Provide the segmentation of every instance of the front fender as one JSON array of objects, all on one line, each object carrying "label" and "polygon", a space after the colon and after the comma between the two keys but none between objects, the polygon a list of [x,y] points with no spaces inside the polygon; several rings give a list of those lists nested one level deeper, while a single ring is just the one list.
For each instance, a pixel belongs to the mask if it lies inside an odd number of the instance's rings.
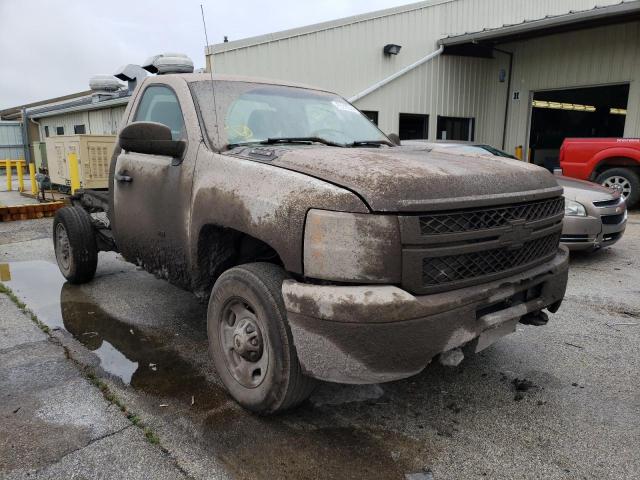
[{"label": "front fender", "polygon": [[287,271],[303,274],[302,253],[305,219],[307,211],[312,208],[361,213],[367,213],[368,209],[356,195],[342,188],[310,176],[265,163],[211,152],[206,150],[198,160],[194,175],[193,199],[190,232],[192,265],[198,265],[197,241],[202,228],[207,225],[231,228],[263,241],[277,252]]}]

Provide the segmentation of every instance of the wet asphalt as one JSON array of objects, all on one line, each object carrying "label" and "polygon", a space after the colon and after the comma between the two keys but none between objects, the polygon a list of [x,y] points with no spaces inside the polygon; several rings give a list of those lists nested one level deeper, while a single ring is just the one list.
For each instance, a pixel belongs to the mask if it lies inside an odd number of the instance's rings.
[{"label": "wet asphalt", "polygon": [[208,358],[204,307],[193,296],[151,276],[110,253],[101,253],[96,279],[87,285],[76,286],[65,283],[55,264],[50,236],[51,219],[0,224],[0,263],[8,263],[12,279],[5,283],[52,331],[53,336],[68,349],[74,368],[93,367],[130,411],[134,412],[159,436],[161,452],[186,475],[195,478],[459,479],[464,478],[627,479],[640,478],[640,362],[637,355],[640,339],[640,213],[631,214],[625,236],[615,247],[587,255],[572,255],[568,293],[562,308],[545,327],[519,326],[517,332],[453,368],[433,364],[412,379],[374,386],[322,385],[309,402],[292,412],[266,419],[244,412],[226,395]]}]

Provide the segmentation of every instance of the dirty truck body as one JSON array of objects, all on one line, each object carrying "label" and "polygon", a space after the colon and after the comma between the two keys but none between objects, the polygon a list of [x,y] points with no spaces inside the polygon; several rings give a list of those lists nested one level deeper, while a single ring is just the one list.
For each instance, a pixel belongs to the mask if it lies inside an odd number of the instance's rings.
[{"label": "dirty truck body", "polygon": [[[312,389],[313,379],[356,384],[397,380],[419,373],[436,355],[470,343],[478,351],[514,329],[517,323],[546,324],[543,308],[555,313],[563,299],[567,278],[567,250],[559,245],[564,207],[561,189],[546,170],[510,159],[492,159],[395,146],[345,100],[326,92],[256,80],[186,74],[152,76],[139,85],[128,106],[111,168],[109,198],[97,199],[90,191],[77,195],[73,202],[85,212],[107,209],[108,223],[90,218],[98,249],[118,250],[127,260],[209,300],[208,325],[212,355],[226,387],[243,406],[266,414],[298,404]],[[53,229],[59,263],[64,271],[64,244],[56,237],[65,226]],[[77,278],[66,272],[71,281],[87,281],[94,273]]]}]

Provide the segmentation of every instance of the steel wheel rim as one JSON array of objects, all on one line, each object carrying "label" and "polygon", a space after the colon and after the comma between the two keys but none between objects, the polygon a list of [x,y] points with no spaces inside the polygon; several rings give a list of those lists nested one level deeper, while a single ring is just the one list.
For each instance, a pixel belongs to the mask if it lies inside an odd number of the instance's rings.
[{"label": "steel wheel rim", "polygon": [[220,319],[219,340],[228,372],[237,382],[246,388],[256,388],[265,380],[269,363],[269,357],[268,340],[253,307],[245,299],[234,297],[226,302],[221,311]]},{"label": "steel wheel rim", "polygon": [[631,192],[631,185],[628,179],[624,177],[620,176],[612,176],[605,179],[602,183],[602,185],[608,188],[619,191],[625,200],[630,194]]},{"label": "steel wheel rim", "polygon": [[58,224],[55,231],[56,239],[56,246],[55,250],[56,258],[59,264],[65,271],[69,271],[71,260],[71,249],[69,241],[68,235],[65,228],[62,224]]}]

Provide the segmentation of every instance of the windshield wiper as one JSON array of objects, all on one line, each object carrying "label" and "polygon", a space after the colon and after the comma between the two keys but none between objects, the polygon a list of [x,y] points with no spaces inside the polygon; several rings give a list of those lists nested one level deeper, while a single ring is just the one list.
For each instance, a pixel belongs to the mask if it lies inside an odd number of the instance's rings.
[{"label": "windshield wiper", "polygon": [[264,144],[291,143],[321,143],[328,146],[345,147],[346,145],[344,144],[333,142],[320,137],[281,137],[277,138],[269,138],[257,143]]},{"label": "windshield wiper", "polygon": [[395,146],[390,141],[382,140],[363,140],[361,141],[354,141],[353,143],[349,144],[347,145],[351,147],[364,146],[382,146],[380,145]]}]

